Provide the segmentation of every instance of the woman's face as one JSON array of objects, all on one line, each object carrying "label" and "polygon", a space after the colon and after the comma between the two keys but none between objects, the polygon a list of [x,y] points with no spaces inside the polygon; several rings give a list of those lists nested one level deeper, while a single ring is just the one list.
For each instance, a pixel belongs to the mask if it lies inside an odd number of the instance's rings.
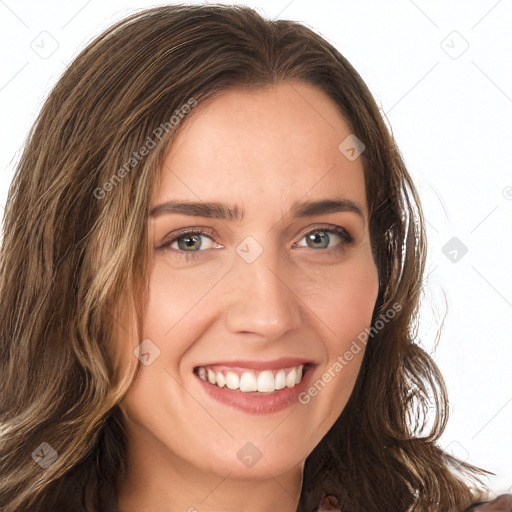
[{"label": "woman's face", "polygon": [[[351,131],[334,104],[321,90],[300,81],[292,81],[256,91],[231,90],[191,110],[165,159],[161,181],[150,205],[155,211],[148,221],[150,240],[149,304],[145,313],[140,374],[122,402],[130,440],[131,460],[151,459],[152,467],[164,470],[168,460],[176,472],[183,468],[253,480],[297,470],[345,408],[356,380],[365,349],[358,337],[370,324],[378,290],[378,278],[370,244],[363,169],[358,147],[350,141]],[[306,371],[302,381],[288,369],[302,365]],[[138,341],[124,344],[131,358]],[[224,387],[208,382],[214,375]]]}]

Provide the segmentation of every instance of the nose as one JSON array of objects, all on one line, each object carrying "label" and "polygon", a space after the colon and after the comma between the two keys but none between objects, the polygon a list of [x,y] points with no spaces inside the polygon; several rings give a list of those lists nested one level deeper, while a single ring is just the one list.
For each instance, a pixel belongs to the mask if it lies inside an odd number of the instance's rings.
[{"label": "nose", "polygon": [[293,285],[293,272],[279,256],[276,250],[265,249],[259,257],[250,264],[237,254],[234,259],[234,267],[230,273],[229,278],[230,287],[226,294],[227,298],[225,320],[229,331],[233,333],[251,333],[269,340],[274,340],[284,336],[287,332],[298,328],[301,323],[301,304],[298,292]]}]

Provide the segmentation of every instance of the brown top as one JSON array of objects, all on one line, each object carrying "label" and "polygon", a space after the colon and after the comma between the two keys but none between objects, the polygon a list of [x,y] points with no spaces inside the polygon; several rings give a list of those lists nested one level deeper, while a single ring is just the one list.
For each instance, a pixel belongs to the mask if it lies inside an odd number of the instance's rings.
[{"label": "brown top", "polygon": [[338,503],[337,498],[333,495],[325,494],[322,498],[318,507],[314,512],[342,512],[342,509],[338,507]]},{"label": "brown top", "polygon": [[489,502],[484,503],[471,506],[468,510],[468,512],[485,512],[489,511],[504,512],[512,512],[512,494],[501,494],[495,499]]},{"label": "brown top", "polygon": [[[492,511],[499,512],[512,512],[512,494],[501,494],[495,499],[489,502],[478,504],[474,504],[463,512],[488,512]],[[318,507],[314,512],[343,512],[343,510],[338,506],[336,496],[327,494],[323,496],[323,497]]]}]

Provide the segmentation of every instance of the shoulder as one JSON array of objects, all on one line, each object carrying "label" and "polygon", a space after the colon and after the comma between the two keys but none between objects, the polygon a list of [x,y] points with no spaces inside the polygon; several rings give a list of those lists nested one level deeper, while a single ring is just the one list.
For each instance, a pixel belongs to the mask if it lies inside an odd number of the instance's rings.
[{"label": "shoulder", "polygon": [[512,512],[512,494],[501,494],[496,498],[492,501],[474,505],[467,509],[467,512],[489,512],[493,511],[500,512]]}]

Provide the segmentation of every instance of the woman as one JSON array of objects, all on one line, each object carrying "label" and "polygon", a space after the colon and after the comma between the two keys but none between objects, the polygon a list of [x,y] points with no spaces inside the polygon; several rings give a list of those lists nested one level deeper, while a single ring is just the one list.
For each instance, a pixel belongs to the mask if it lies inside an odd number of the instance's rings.
[{"label": "woman", "polygon": [[[265,21],[255,11],[243,7],[174,5],[147,10],[123,20],[92,42],[67,69],[42,109],[13,180],[6,208],[0,266],[2,380],[0,505],[2,512],[57,510],[117,511],[234,510],[326,511],[493,510],[511,497],[503,494],[492,506],[476,475],[489,473],[445,454],[436,443],[447,422],[446,386],[433,360],[414,342],[413,329],[421,293],[426,248],[422,214],[417,194],[398,151],[363,80],[339,52],[311,30],[291,21]],[[425,427],[430,397],[434,397],[435,415],[431,429]]]}]

